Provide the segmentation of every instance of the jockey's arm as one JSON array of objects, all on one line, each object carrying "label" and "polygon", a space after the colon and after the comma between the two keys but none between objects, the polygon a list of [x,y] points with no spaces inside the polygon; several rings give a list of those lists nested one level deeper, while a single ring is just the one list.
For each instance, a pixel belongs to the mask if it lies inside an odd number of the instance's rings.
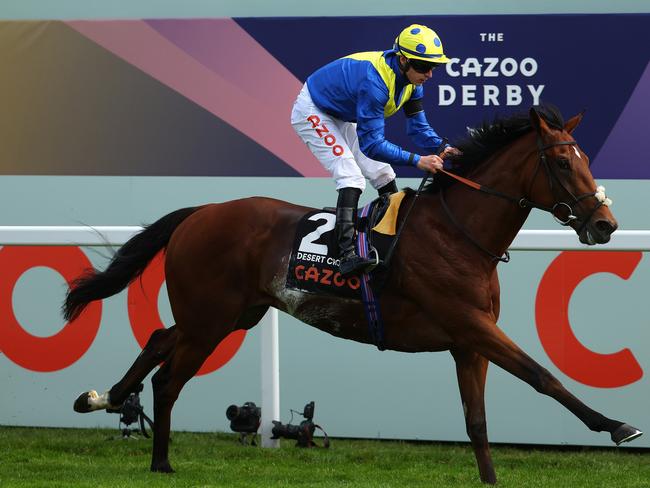
[{"label": "jockey's arm", "polygon": [[416,166],[420,159],[419,155],[405,150],[387,140],[384,134],[385,126],[384,107],[388,99],[388,91],[384,85],[371,79],[365,81],[359,92],[357,104],[357,132],[360,149],[369,158],[395,165],[409,165]]},{"label": "jockey's arm", "polygon": [[[429,154],[437,154],[443,141],[443,140],[433,129],[428,122],[424,110],[422,100],[423,91],[421,86],[417,86],[410,100],[405,103],[403,109],[406,116],[406,128],[407,134],[416,145],[424,150]],[[450,147],[448,143],[444,147]]]}]

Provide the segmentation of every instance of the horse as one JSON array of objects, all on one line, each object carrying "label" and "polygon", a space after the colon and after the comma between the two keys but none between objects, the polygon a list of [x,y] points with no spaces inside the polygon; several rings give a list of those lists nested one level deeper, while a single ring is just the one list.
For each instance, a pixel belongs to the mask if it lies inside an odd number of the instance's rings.
[{"label": "horse", "polygon": [[[525,353],[497,326],[500,310],[500,291],[496,264],[507,259],[507,250],[533,207],[550,212],[562,224],[574,229],[580,241],[589,245],[606,243],[618,226],[601,187],[597,187],[590,170],[589,159],[571,135],[583,116],[579,113],[565,123],[560,112],[551,104],[532,107],[529,112],[502,117],[473,129],[455,145],[463,152],[451,161],[453,171],[439,175],[420,192],[408,191],[402,206],[407,206],[418,198],[404,225],[404,212],[399,212],[398,221],[402,231],[380,299],[385,328],[384,347],[401,352],[450,351],[455,363],[466,427],[482,482],[492,484],[497,482],[487,437],[484,393],[488,363],[494,363],[567,408],[593,432],[608,432],[616,445],[642,435],[641,430],[592,410],[563,387],[559,380]],[[175,210],[147,227],[119,249],[104,271],[88,270],[71,284],[62,309],[67,320],[76,318],[88,303],[114,295],[138,277],[161,250],[165,250],[166,283],[175,325],[154,332],[124,377],[101,396],[93,390],[82,393],[73,404],[77,413],[119,407],[156,366],[162,365],[153,376],[154,421],[151,471],[173,473],[168,457],[171,411],[180,391],[214,349],[231,331],[252,329],[272,306],[318,329],[341,338],[371,344],[361,301],[287,290],[285,283],[295,230],[300,218],[313,209],[269,198],[255,197]]]}]

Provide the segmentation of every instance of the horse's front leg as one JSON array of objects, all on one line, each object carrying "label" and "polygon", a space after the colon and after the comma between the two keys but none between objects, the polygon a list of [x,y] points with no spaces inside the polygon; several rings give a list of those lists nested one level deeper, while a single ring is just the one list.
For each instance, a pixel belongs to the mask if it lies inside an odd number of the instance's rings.
[{"label": "horse's front leg", "polygon": [[496,477],[489,449],[486,422],[484,399],[484,390],[488,365],[488,359],[474,352],[452,349],[451,352],[455,360],[460,393],[464,411],[467,433],[471,441],[479,469],[480,477],[482,482],[492,484],[496,483]]},{"label": "horse's front leg", "polygon": [[606,431],[610,433],[612,441],[618,444],[632,440],[643,434],[640,430],[622,422],[608,418],[588,407],[576,397],[566,390],[557,378],[527,355],[508,337],[501,331],[488,314],[482,314],[472,320],[473,324],[464,329],[465,333],[458,337],[458,342],[462,347],[471,349],[529,384],[539,392],[555,399],[575,415],[592,431]]}]

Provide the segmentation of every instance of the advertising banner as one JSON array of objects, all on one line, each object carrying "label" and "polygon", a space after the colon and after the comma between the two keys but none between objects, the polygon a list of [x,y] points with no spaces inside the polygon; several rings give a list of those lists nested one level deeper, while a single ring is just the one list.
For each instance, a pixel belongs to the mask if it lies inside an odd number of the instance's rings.
[{"label": "advertising banner", "polygon": [[[497,115],[526,110],[543,100],[561,107],[566,119],[585,109],[587,116],[579,134],[580,146],[591,157],[596,178],[650,179],[648,144],[644,144],[645,116],[650,102],[648,61],[649,15],[513,15],[503,16],[376,17],[370,18],[277,18],[39,22],[0,22],[0,65],[6,67],[0,80],[1,126],[5,139],[0,151],[0,175],[326,176],[325,172],[293,132],[288,120],[292,105],[308,75],[330,61],[357,51],[390,50],[398,31],[413,22],[427,23],[439,33],[451,62],[424,85],[424,107],[433,128],[451,141]],[[408,148],[412,145],[405,135],[401,113],[388,120],[388,139]],[[416,176],[415,169],[403,168],[401,176]]]}]

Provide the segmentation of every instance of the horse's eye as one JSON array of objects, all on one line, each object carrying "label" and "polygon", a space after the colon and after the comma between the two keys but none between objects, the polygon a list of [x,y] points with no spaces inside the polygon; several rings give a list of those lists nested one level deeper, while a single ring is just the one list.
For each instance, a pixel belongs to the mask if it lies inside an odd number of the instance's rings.
[{"label": "horse's eye", "polygon": [[557,161],[558,166],[562,169],[565,170],[571,169],[570,168],[570,163],[567,159],[561,158],[560,157]]}]

